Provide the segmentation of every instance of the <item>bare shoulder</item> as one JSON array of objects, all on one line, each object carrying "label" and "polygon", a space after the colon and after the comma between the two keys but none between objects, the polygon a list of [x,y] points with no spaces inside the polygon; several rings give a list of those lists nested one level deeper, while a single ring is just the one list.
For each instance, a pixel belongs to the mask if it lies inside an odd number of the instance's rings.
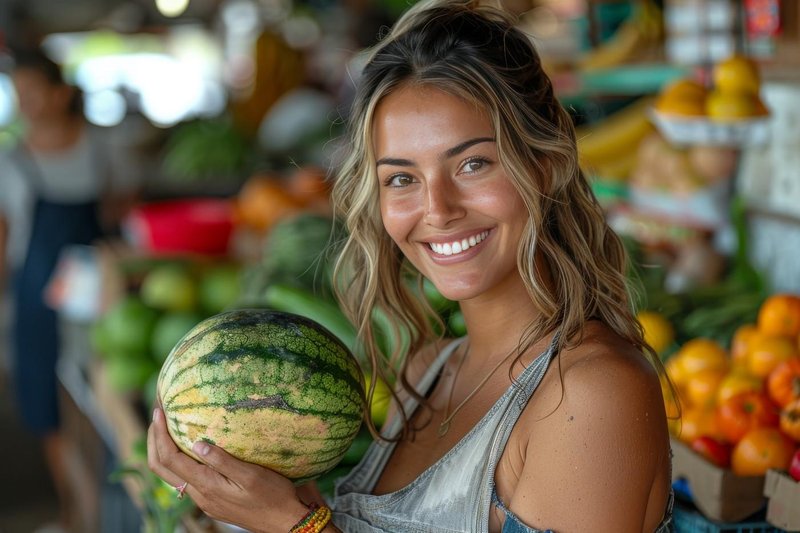
[{"label": "bare shoulder", "polygon": [[507,484],[512,511],[516,509],[529,525],[563,531],[652,531],[661,519],[669,488],[669,441],[658,373],[642,353],[604,326],[593,324],[588,326],[581,344],[564,351],[552,362],[541,385],[524,411],[512,436],[523,458],[516,485]]},{"label": "bare shoulder", "polygon": [[595,324],[588,328],[584,339],[578,346],[567,350],[561,355],[563,383],[566,393],[578,400],[576,407],[583,405],[592,410],[596,402],[610,402],[617,404],[621,402],[637,404],[656,401],[661,404],[661,392],[658,374],[655,368],[642,352],[604,326]]},{"label": "bare shoulder", "polygon": [[[554,359],[541,386],[540,401],[531,402],[522,415],[527,419],[543,421],[556,412],[569,413],[569,417],[561,420],[574,423],[580,417],[603,416],[614,430],[614,422],[623,428],[633,423],[659,425],[663,422],[663,402],[658,372],[644,354],[605,326],[593,322],[587,329],[581,343],[565,350]],[[557,423],[558,416],[547,424]]]}]

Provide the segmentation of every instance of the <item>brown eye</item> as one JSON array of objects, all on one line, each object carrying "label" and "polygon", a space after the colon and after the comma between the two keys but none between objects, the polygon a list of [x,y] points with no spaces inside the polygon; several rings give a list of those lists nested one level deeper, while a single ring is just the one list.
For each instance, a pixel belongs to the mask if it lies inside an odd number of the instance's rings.
[{"label": "brown eye", "polygon": [[476,157],[468,160],[463,164],[461,168],[461,172],[468,173],[473,173],[478,171],[482,169],[488,162],[485,158]]},{"label": "brown eye", "polygon": [[410,175],[404,174],[396,174],[389,176],[385,183],[385,185],[389,187],[404,187],[409,185],[414,182]]}]

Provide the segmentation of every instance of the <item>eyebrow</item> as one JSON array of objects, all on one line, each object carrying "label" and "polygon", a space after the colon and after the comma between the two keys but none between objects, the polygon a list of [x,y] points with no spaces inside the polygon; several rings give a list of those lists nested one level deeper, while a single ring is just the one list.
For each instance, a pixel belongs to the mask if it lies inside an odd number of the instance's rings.
[{"label": "eyebrow", "polygon": [[[472,146],[485,142],[495,142],[494,137],[479,137],[477,138],[469,139],[453,147],[446,150],[443,154],[442,159],[449,159],[463,152]],[[414,162],[412,160],[400,158],[385,157],[380,159],[376,162],[376,166],[379,166],[383,164],[397,166],[414,166]]]}]

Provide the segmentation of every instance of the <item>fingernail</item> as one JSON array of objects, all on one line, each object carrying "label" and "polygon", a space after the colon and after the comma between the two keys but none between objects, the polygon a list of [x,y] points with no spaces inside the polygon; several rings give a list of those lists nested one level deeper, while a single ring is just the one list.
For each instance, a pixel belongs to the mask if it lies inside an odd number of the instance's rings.
[{"label": "fingernail", "polygon": [[157,408],[154,408],[153,413],[153,421],[157,421],[158,419],[161,415],[161,409]]},{"label": "fingernail", "polygon": [[208,454],[210,450],[210,448],[208,444],[202,441],[198,441],[193,445],[192,449],[197,455],[204,456]]}]

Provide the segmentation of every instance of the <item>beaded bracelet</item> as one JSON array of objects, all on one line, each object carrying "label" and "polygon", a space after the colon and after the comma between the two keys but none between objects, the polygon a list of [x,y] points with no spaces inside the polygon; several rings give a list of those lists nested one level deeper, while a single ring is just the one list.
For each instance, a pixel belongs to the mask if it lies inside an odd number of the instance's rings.
[{"label": "beaded bracelet", "polygon": [[326,506],[319,506],[313,502],[309,507],[308,513],[290,529],[290,533],[319,533],[324,529],[331,519],[332,515],[330,508]]}]

